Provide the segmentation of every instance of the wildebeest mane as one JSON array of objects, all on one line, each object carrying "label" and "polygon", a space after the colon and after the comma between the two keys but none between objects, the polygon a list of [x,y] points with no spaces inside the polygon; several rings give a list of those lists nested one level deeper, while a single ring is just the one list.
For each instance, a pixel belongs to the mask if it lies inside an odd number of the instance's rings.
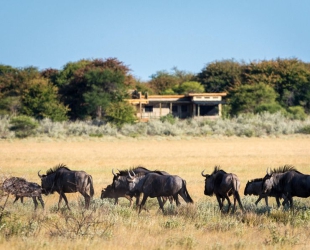
[{"label": "wildebeest mane", "polygon": [[213,174],[217,174],[216,173],[221,171],[222,172],[226,174],[226,172],[219,167],[221,166],[216,166],[215,165],[214,170],[211,175]]},{"label": "wildebeest mane", "polygon": [[61,169],[65,169],[71,171],[65,164],[60,164],[56,166],[53,168],[49,168],[51,169],[47,170],[46,175],[49,175],[54,173]]},{"label": "wildebeest mane", "polygon": [[290,171],[294,171],[298,173],[300,173],[294,166],[290,165],[286,165],[279,167],[272,170],[271,169],[271,173],[284,173]]}]

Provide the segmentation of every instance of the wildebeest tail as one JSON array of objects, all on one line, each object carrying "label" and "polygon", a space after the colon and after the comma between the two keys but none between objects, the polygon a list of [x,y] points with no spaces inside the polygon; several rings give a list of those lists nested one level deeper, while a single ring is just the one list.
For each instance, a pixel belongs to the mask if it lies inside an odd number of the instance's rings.
[{"label": "wildebeest tail", "polygon": [[234,193],[233,191],[235,199],[237,199],[239,205],[242,210],[243,210],[243,205],[242,205],[240,196],[238,190],[239,189],[238,186],[238,179],[234,177],[233,178],[233,185]]},{"label": "wildebeest tail", "polygon": [[90,175],[88,175],[88,180],[90,187],[90,196],[93,197],[94,195],[94,190],[92,176]]},{"label": "wildebeest tail", "polygon": [[194,203],[194,202],[190,196],[187,189],[186,185],[186,181],[184,180],[183,179],[183,184],[185,192],[185,194],[187,198],[190,203]]}]

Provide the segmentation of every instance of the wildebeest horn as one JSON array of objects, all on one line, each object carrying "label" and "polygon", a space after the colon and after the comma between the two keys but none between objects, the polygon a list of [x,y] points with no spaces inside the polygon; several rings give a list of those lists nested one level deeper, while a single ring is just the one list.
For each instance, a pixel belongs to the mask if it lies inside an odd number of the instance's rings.
[{"label": "wildebeest horn", "polygon": [[132,170],[133,176],[131,175],[129,171],[128,170],[128,174],[130,178],[130,179],[134,179],[135,175],[135,174]]},{"label": "wildebeest horn", "polygon": [[266,172],[268,176],[269,175],[270,175],[269,169],[271,168],[267,168]]},{"label": "wildebeest horn", "polygon": [[114,173],[114,169],[112,169],[112,173],[114,176],[118,176]]},{"label": "wildebeest horn", "polygon": [[201,174],[203,177],[207,177],[207,174],[204,174],[204,170],[205,171],[204,169],[201,173]]},{"label": "wildebeest horn", "polygon": [[43,176],[39,174],[41,170],[39,172],[38,170],[38,175],[41,179],[42,177]]}]

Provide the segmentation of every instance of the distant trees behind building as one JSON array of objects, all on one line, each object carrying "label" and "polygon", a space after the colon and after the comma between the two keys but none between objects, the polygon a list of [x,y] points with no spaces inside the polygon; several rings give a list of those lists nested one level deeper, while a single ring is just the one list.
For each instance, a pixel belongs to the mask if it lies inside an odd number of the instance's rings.
[{"label": "distant trees behind building", "polygon": [[75,62],[69,62],[61,69],[49,69],[39,70],[35,67],[15,68],[8,65],[0,65],[0,115],[24,115],[33,117],[37,119],[49,118],[54,121],[99,119],[120,125],[124,123],[134,122],[135,112],[124,100],[130,97],[130,90],[136,90],[145,94],[182,94],[207,92],[212,93],[223,92],[227,93],[225,109],[225,115],[230,117],[245,113],[258,113],[267,111],[271,113],[282,112],[293,117],[301,118],[310,113],[310,65],[295,58],[255,61],[248,63],[231,60],[216,61],[209,63],[198,73],[192,73],[174,68],[170,71],[158,71],[151,76],[149,81],[144,82],[134,77],[131,73],[131,69],[122,62],[115,58],[106,59],[82,60]]}]

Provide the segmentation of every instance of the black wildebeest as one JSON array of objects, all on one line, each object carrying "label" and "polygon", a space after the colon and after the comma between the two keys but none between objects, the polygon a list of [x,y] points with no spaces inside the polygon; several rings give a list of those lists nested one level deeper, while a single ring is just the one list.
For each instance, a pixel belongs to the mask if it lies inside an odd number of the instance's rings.
[{"label": "black wildebeest", "polygon": [[46,195],[56,192],[60,194],[58,205],[58,209],[60,208],[60,204],[63,198],[69,210],[70,210],[67,198],[65,193],[73,193],[78,192],[82,194],[85,200],[85,207],[89,208],[91,196],[93,198],[94,192],[92,176],[83,171],[73,171],[68,168],[63,164],[59,164],[59,165],[47,171],[46,175],[42,175],[38,174],[41,180],[42,192]]},{"label": "black wildebeest", "polygon": [[186,203],[194,203],[188,192],[186,186],[186,182],[180,177],[176,175],[160,175],[156,173],[150,173],[145,175],[141,174],[136,175],[133,171],[134,176],[130,175],[128,170],[128,179],[127,177],[129,191],[134,193],[136,192],[143,193],[143,198],[139,208],[139,214],[144,206],[148,197],[154,198],[156,197],[159,203],[159,205],[164,213],[163,202],[160,197],[167,197],[172,196],[176,202],[178,207],[181,203],[179,202],[178,195],[179,195],[183,198]]},{"label": "black wildebeest", "polygon": [[299,197],[306,198],[310,196],[310,175],[306,175],[296,170],[294,166],[288,165],[284,165],[286,166],[281,167],[270,172],[268,170],[266,175],[263,179],[263,183],[262,185],[263,189],[263,193],[267,193],[271,191],[280,194],[284,194],[287,199],[290,203],[290,208],[293,209],[293,196]]},{"label": "black wildebeest", "polygon": [[[136,174],[145,175],[151,173],[156,173],[160,175],[169,175],[167,172],[159,170],[150,170],[142,166],[137,167],[125,170],[118,170],[118,173],[115,173],[113,169],[112,170],[113,178],[112,183],[112,187],[115,191],[115,192],[127,194],[129,192],[127,183],[128,173],[130,171],[135,173]],[[133,197],[133,195],[136,199],[136,206],[139,207],[140,203],[140,197],[141,193],[137,192],[133,193],[131,193],[130,196]],[[163,205],[164,204],[166,203],[167,199],[169,199],[171,204],[173,202],[173,198],[171,197],[162,197],[163,201]]]},{"label": "black wildebeest", "polygon": [[201,172],[201,176],[205,177],[205,187],[204,194],[210,196],[214,195],[215,193],[221,212],[223,208],[223,203],[225,199],[228,201],[228,207],[227,214],[230,210],[231,202],[229,196],[233,195],[234,199],[234,212],[236,205],[236,199],[240,207],[243,211],[243,208],[239,194],[240,182],[236,174],[228,173],[220,169],[221,168],[215,165],[214,171],[210,174],[204,174],[204,171]]},{"label": "black wildebeest", "polygon": [[124,189],[118,190],[120,189],[114,189],[113,190],[112,185],[108,185],[106,188],[102,189],[101,194],[101,199],[108,198],[114,198],[115,200],[115,201],[114,205],[118,205],[118,198],[123,197],[129,200],[130,202],[130,207],[132,207],[132,205],[133,201],[131,196],[125,193],[129,192],[128,191]]},{"label": "black wildebeest", "polygon": [[[276,198],[277,206],[280,207],[280,201],[281,195],[279,196],[280,195],[276,193],[271,190],[270,191],[269,193],[263,193],[263,189],[262,185],[263,181],[263,178],[256,178],[258,179],[254,179],[247,182],[244,192],[244,195],[252,195],[259,196],[259,197],[255,203],[256,207],[260,200],[264,198],[265,200],[266,205],[268,208],[268,196]],[[282,198],[286,199],[287,198],[283,195],[282,194]],[[285,200],[283,203],[284,206],[285,202]]]},{"label": "black wildebeest", "polygon": [[23,198],[26,197],[31,197],[33,200],[35,208],[36,211],[38,204],[37,200],[37,197],[44,209],[44,202],[41,195],[41,186],[36,183],[32,182],[28,182],[26,179],[18,177],[12,177],[7,179],[3,182],[3,183],[2,187],[5,192],[15,195],[15,199],[13,203],[15,203],[20,197],[22,204],[23,202]]}]

